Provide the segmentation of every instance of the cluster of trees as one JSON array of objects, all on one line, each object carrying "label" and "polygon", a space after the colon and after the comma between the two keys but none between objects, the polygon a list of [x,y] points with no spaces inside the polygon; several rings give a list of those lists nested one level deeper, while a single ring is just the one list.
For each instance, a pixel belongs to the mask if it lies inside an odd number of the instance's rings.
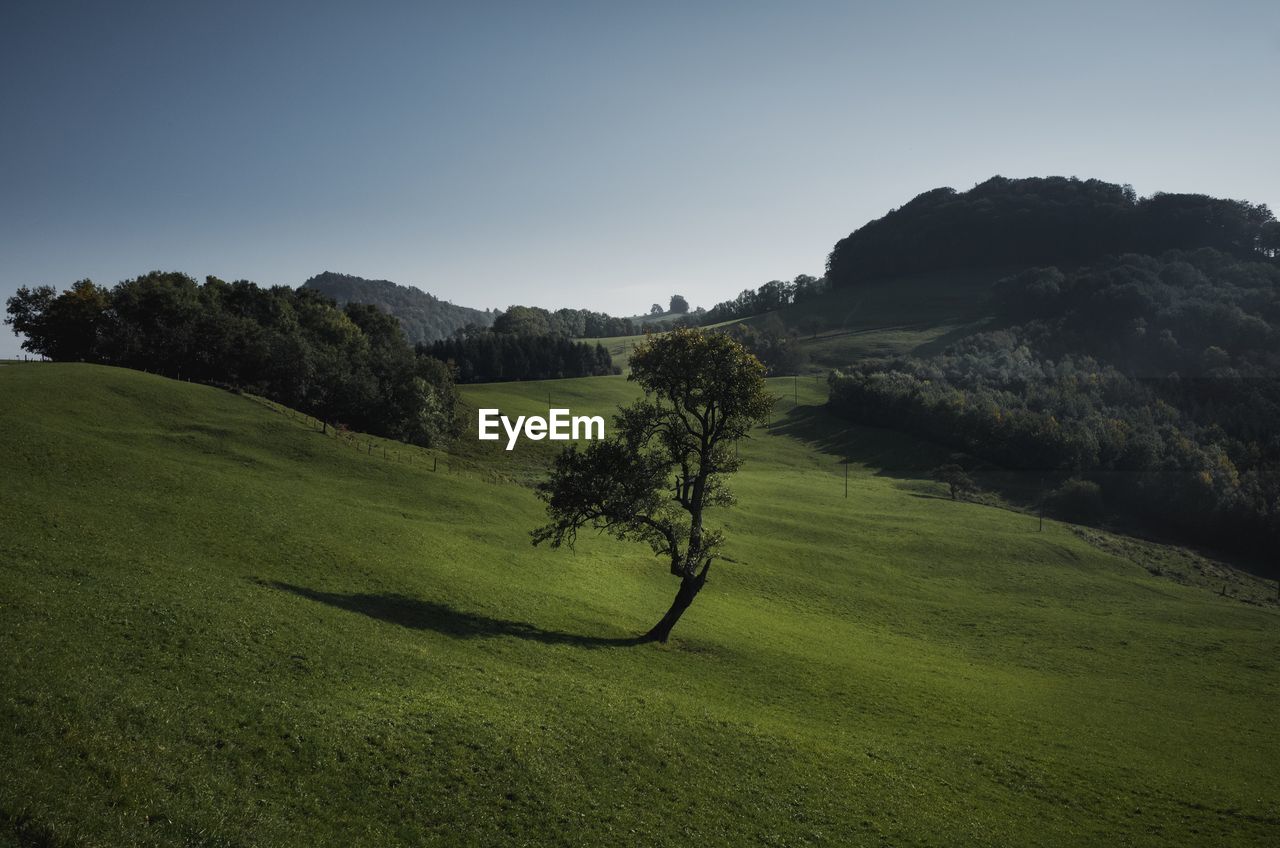
[{"label": "cluster of trees", "polygon": [[749,351],[764,365],[769,376],[774,376],[795,374],[807,360],[807,355],[801,349],[798,336],[784,324],[780,317],[775,314],[768,316],[757,324],[735,323],[721,330]]},{"label": "cluster of trees", "polygon": [[1149,256],[1131,254],[1068,272],[1055,267],[1028,270],[1003,281],[995,289],[995,308],[1006,326],[965,338],[931,360],[908,357],[866,362],[831,376],[832,408],[859,422],[905,430],[1011,468],[1036,472],[1065,485],[1058,500],[1077,513],[1105,508],[1192,540],[1259,554],[1280,544],[1280,366],[1280,266],[1259,256],[1249,260],[1214,249]]},{"label": "cluster of trees", "polygon": [[675,294],[670,298],[668,307],[664,309],[660,303],[653,303],[645,316],[639,316],[639,321],[642,326],[653,323],[651,319],[666,319],[670,316],[678,316],[662,322],[672,327],[689,328],[700,326],[702,318],[706,311],[701,307],[692,309],[687,299],[683,295]]},{"label": "cluster of trees", "polygon": [[334,300],[341,306],[351,303],[362,303],[374,305],[398,318],[410,344],[426,343],[448,337],[460,328],[468,325],[489,326],[494,322],[495,313],[455,305],[413,287],[400,285],[386,280],[371,280],[359,277],[331,272],[325,272],[308,279],[302,287],[313,289]]},{"label": "cluster of trees", "polygon": [[1208,247],[1239,257],[1274,257],[1280,254],[1280,225],[1265,206],[1192,194],[1159,194],[1139,200],[1131,186],[1062,177],[1011,179],[996,176],[961,194],[949,187],[931,190],[837,242],[828,259],[826,279],[836,288],[866,280],[915,273],[985,267],[1024,267],[1030,265],[1075,265],[1127,252],[1157,255],[1168,250]]},{"label": "cluster of trees", "polygon": [[[491,323],[494,332],[511,335],[560,335],[572,338],[599,338],[639,334],[641,330],[632,319],[614,317],[604,313],[581,309],[560,309],[553,312],[543,308],[514,305],[504,312],[496,312],[496,318]],[[489,325],[471,324],[455,330],[452,336],[464,338],[483,334]]]},{"label": "cluster of trees", "polygon": [[686,298],[679,294],[671,295],[668,308],[664,309],[661,304],[657,303],[652,304],[648,311],[648,316],[653,317],[659,317],[670,314],[675,315],[685,315],[689,313],[691,308]]},{"label": "cluster of trees", "polygon": [[6,323],[27,337],[23,348],[57,361],[82,361],[122,366],[254,392],[337,424],[422,445],[435,444],[458,432],[458,395],[449,368],[438,360],[414,354],[396,319],[372,305],[350,304],[340,310],[334,301],[311,288],[261,287],[249,281],[226,282],[209,276],[203,285],[181,273],[152,272],[107,289],[84,279],[60,294],[54,287],[21,288],[8,302]]},{"label": "cluster of trees", "polygon": [[737,298],[719,303],[703,314],[701,324],[708,325],[734,319],[750,317],[779,309],[788,305],[805,302],[818,296],[828,289],[825,279],[802,274],[790,282],[775,280],[768,282],[754,290],[747,289],[741,292]]},{"label": "cluster of trees", "polygon": [[619,373],[607,349],[599,343],[593,345],[572,339],[567,332],[548,330],[547,316],[555,316],[544,309],[516,306],[499,316],[492,329],[469,327],[457,333],[452,338],[417,347],[420,353],[449,364],[459,381],[466,383],[518,380],[531,380],[603,375]]}]

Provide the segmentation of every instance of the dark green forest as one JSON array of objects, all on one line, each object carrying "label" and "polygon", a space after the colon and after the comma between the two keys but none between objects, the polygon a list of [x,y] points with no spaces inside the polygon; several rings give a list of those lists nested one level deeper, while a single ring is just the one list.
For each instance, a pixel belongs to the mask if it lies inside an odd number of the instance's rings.
[{"label": "dark green forest", "polygon": [[965,192],[941,187],[924,193],[839,241],[828,257],[826,279],[834,288],[846,287],[867,280],[918,273],[976,268],[1018,268],[1034,265],[1076,265],[1123,253],[1161,254],[1167,250],[1208,247],[1236,256],[1259,254],[1275,257],[1280,250],[1280,226],[1265,206],[1195,194],[1159,194],[1139,199],[1131,186],[1061,177],[1012,179],[996,176]]},{"label": "dark green forest", "polygon": [[83,279],[61,294],[51,286],[21,288],[9,301],[7,323],[26,336],[25,349],[56,361],[80,361],[121,366],[253,392],[336,424],[421,445],[437,444],[456,432],[458,395],[448,366],[432,357],[416,354],[405,338],[398,321],[374,305],[348,303],[344,308],[312,288],[261,287],[250,281],[226,282],[210,276],[203,285],[181,273],[151,272],[108,289]]},{"label": "dark green forest", "polygon": [[855,421],[907,431],[1007,468],[1032,472],[1047,482],[1049,503],[1068,518],[1122,517],[1183,539],[1260,555],[1280,544],[1280,292],[1280,266],[1259,252],[1250,259],[1203,247],[1153,256],[1130,253],[1071,270],[1042,266],[1007,277],[994,288],[991,306],[998,319],[990,328],[957,341],[937,356],[863,361],[830,376],[832,407]]},{"label": "dark green forest", "polygon": [[478,330],[433,343],[429,346],[419,345],[418,352],[448,363],[460,382],[467,383],[549,379],[605,375],[618,373],[607,350],[601,345],[577,341],[561,333],[518,331],[505,332],[486,330]]}]

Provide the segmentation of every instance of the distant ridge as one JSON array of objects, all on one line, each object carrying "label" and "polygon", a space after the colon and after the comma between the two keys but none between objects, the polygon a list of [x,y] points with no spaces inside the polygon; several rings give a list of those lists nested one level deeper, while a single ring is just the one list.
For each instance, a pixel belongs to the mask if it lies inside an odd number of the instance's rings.
[{"label": "distant ridge", "polygon": [[326,271],[307,280],[302,287],[316,290],[344,305],[349,302],[372,304],[399,319],[410,343],[427,343],[448,337],[456,330],[469,324],[492,326],[495,317],[494,313],[456,305],[438,298],[415,287],[402,285],[386,280],[372,280],[351,275]]}]

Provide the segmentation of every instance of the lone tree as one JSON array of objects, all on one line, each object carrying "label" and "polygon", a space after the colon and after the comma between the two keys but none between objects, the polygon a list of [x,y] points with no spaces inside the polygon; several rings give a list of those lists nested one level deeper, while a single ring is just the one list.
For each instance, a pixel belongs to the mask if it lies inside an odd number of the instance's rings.
[{"label": "lone tree", "polygon": [[669,312],[677,314],[687,314],[690,309],[687,299],[680,295],[675,293],[670,299]]},{"label": "lone tree", "polygon": [[710,566],[723,545],[723,533],[705,526],[706,508],[733,504],[725,479],[741,466],[733,445],[769,415],[774,398],[766,391],[763,364],[727,335],[684,328],[648,338],[632,353],[630,379],[640,383],[645,397],[619,410],[611,436],[580,448],[573,444],[560,455],[549,479],[539,486],[539,495],[546,501],[550,523],[533,531],[533,544],[574,545],[579,528],[592,527],[621,539],[648,543],[656,554],[669,560],[671,574],[681,579],[679,589],[669,610],[639,641],[667,642],[671,630],[705,584]]},{"label": "lone tree", "polygon": [[952,463],[940,466],[934,469],[932,473],[935,480],[948,486],[952,500],[958,500],[960,495],[975,491],[977,486],[960,465]]}]

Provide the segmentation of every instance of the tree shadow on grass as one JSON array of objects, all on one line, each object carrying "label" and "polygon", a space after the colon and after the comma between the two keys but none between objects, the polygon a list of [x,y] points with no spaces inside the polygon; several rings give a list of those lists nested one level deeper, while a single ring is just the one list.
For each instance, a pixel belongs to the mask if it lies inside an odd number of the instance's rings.
[{"label": "tree shadow on grass", "polygon": [[769,434],[794,438],[831,457],[838,463],[847,462],[877,469],[877,474],[902,478],[928,478],[930,470],[946,460],[952,454],[947,449],[895,431],[855,424],[840,418],[821,405],[802,405],[789,410],[769,427]]},{"label": "tree shadow on grass", "polygon": [[[791,437],[832,458],[831,472],[840,474],[839,465],[845,462],[870,469],[874,475],[904,481],[900,488],[920,489],[915,483],[933,481],[933,469],[947,462],[959,462],[966,466],[981,488],[998,496],[1003,506],[1026,510],[1033,509],[1043,495],[1045,481],[1051,479],[1052,471],[1005,469],[985,463],[944,446],[903,432],[853,423],[817,404],[792,408],[769,428],[769,434]],[[950,501],[950,497],[917,490],[911,496]],[[939,483],[938,492],[944,491]]]},{"label": "tree shadow on grass", "polygon": [[932,473],[940,464],[959,461],[973,474],[981,475],[980,485],[1015,499],[1032,500],[1040,493],[1040,482],[1055,472],[1048,470],[1026,470],[1006,469],[979,460],[960,451],[905,432],[854,423],[844,419],[823,405],[809,405],[792,408],[769,428],[769,434],[792,437],[833,458],[835,464],[847,462],[874,470],[875,475],[908,480],[933,480]]},{"label": "tree shadow on grass", "polygon": [[496,618],[457,610],[446,604],[418,599],[399,594],[345,593],[326,592],[277,581],[256,581],[263,585],[352,612],[412,629],[428,630],[461,639],[508,636],[548,644],[561,644],[588,648],[621,647],[641,644],[639,637],[596,637],[546,630],[529,623]]}]

